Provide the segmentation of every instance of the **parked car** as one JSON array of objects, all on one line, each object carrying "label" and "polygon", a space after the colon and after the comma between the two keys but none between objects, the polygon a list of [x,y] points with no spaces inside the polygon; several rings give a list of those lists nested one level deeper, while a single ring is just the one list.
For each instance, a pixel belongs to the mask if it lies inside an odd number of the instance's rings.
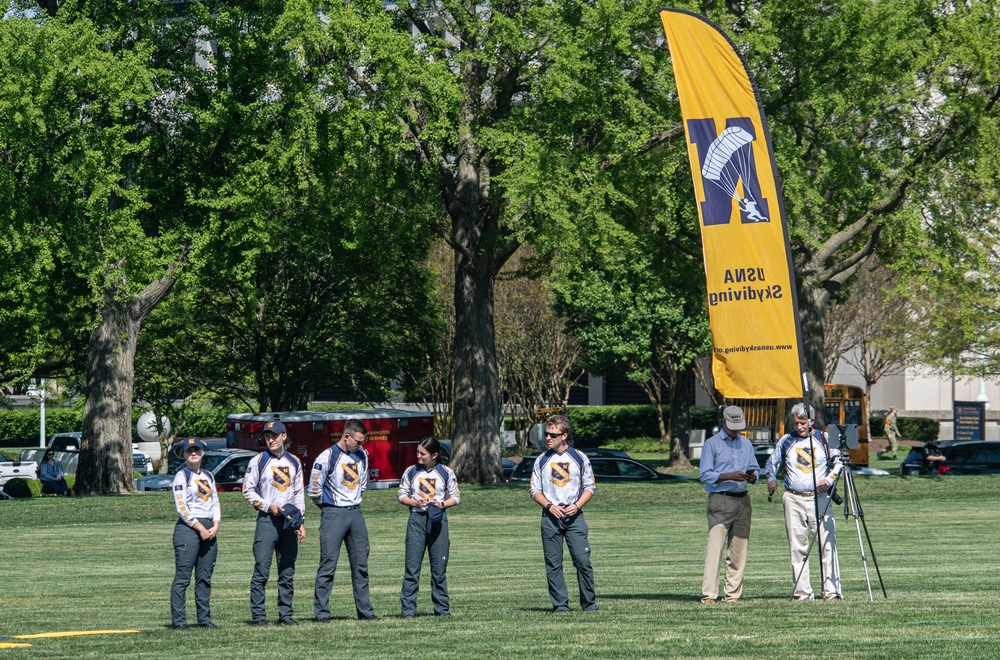
[{"label": "parked car", "polygon": [[[688,481],[689,477],[659,473],[648,466],[634,459],[609,456],[588,456],[594,471],[595,482],[634,482],[657,481]],[[510,481],[530,481],[533,465],[539,455],[525,456],[514,470]]]},{"label": "parked car", "polygon": [[[62,464],[64,472],[68,475],[75,475],[79,457],[79,451],[82,444],[82,432],[55,433],[50,439],[48,446],[44,448],[23,450],[20,457],[22,461],[34,461],[40,464],[46,452],[51,449],[55,452],[55,456]],[[143,453],[138,451],[136,443],[132,443],[133,455],[133,470],[142,475],[149,475],[153,474],[152,461]]]},{"label": "parked car", "polygon": [[[212,472],[215,477],[217,489],[221,492],[241,491],[245,473],[250,460],[259,453],[240,449],[206,450],[202,462],[202,468]],[[174,477],[183,464],[180,464],[166,474],[158,474],[141,478],[136,481],[136,488],[141,491],[169,491]]]},{"label": "parked car", "polygon": [[[183,440],[172,444],[168,454],[168,471],[175,474],[179,466],[183,465],[185,461],[181,452],[184,443]],[[227,448],[227,443],[225,438],[200,438],[206,444],[206,450],[223,450]]]},{"label": "parked car", "polygon": [[[911,447],[909,452],[904,458],[900,465],[900,476],[913,476],[933,474],[938,475],[937,469],[931,470],[925,470],[923,466],[923,449],[926,445]],[[956,442],[952,440],[939,440],[937,444],[942,453],[946,456],[951,447]]]},{"label": "parked car", "polygon": [[952,441],[947,440],[936,443],[945,457],[944,461],[928,470],[923,467],[923,445],[911,448],[910,452],[900,464],[900,474],[904,476],[912,476],[924,474],[955,475],[990,474],[1000,473],[1000,441]]},{"label": "parked car", "polygon": [[0,452],[0,488],[8,481],[17,478],[32,479],[36,479],[37,475],[38,463],[31,461],[11,460]]},{"label": "parked car", "polygon": [[624,451],[606,448],[586,448],[578,450],[592,458],[596,457],[613,458],[618,458],[631,459],[630,455]]},{"label": "parked car", "polygon": [[[452,451],[452,442],[448,440],[441,440],[438,461],[444,465],[449,465]],[[509,481],[516,465],[514,461],[507,457],[501,457],[501,466],[504,480]]]}]

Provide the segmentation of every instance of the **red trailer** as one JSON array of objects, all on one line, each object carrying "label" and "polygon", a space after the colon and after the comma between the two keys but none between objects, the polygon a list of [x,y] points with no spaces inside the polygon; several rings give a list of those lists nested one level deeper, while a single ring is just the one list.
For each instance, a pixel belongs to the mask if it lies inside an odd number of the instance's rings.
[{"label": "red trailer", "polygon": [[350,419],[359,420],[368,431],[365,447],[369,455],[369,481],[372,488],[388,487],[399,482],[405,469],[416,462],[416,445],[421,439],[433,435],[434,419],[431,413],[382,408],[355,410],[318,411],[254,414],[233,414],[226,417],[227,447],[262,451],[265,447],[262,431],[264,423],[279,418],[286,426],[291,445],[289,451],[301,458],[307,479],[316,456],[340,439],[345,422]]}]

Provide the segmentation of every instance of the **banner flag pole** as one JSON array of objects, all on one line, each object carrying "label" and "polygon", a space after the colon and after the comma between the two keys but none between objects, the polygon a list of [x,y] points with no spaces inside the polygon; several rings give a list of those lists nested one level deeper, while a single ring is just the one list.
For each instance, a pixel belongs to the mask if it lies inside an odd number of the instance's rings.
[{"label": "banner flag pole", "polygon": [[769,130],[760,100],[745,63],[727,36],[706,18],[680,9],[662,9],[659,13],[669,46],[686,138],[701,228],[712,344],[712,372],[717,390],[727,398],[801,398],[809,394],[785,209]]}]

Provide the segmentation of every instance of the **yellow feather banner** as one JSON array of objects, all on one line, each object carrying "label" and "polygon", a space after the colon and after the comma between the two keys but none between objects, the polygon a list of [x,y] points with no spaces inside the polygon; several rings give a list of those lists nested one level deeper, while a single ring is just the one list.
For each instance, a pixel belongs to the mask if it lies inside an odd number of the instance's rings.
[{"label": "yellow feather banner", "polygon": [[682,10],[663,9],[660,13],[670,51],[685,130],[701,228],[713,348],[712,367],[716,389],[728,398],[801,398],[805,384],[801,335],[783,199],[766,120],[746,67],[730,40],[715,26],[702,17]]}]

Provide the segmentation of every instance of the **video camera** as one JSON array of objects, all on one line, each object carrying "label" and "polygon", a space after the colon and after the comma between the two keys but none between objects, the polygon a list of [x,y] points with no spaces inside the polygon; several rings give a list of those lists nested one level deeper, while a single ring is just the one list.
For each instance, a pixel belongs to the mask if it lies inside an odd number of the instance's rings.
[{"label": "video camera", "polygon": [[[857,449],[859,445],[858,429],[856,424],[830,424],[827,429],[828,439],[828,446],[832,449]],[[842,497],[834,489],[831,493],[831,499],[837,505],[841,505],[843,501]],[[847,452],[842,452],[837,459],[842,462],[846,462],[845,469],[850,469],[849,459],[845,459]]]}]

